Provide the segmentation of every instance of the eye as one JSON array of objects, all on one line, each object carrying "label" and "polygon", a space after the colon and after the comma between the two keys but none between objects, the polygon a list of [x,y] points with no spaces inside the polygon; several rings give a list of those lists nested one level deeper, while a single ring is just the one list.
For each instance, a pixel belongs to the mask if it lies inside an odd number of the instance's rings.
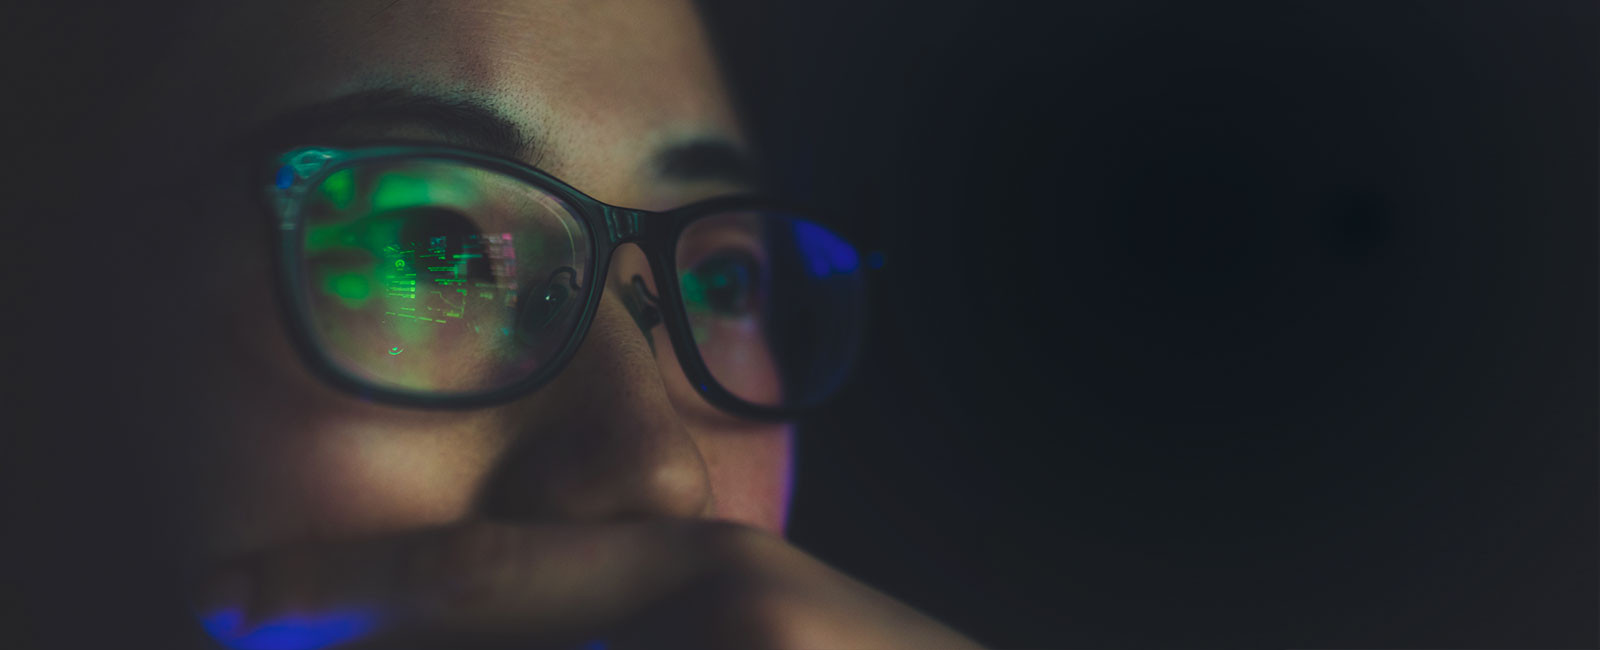
[{"label": "eye", "polygon": [[533,345],[539,342],[540,336],[547,335],[545,331],[565,309],[579,287],[576,283],[576,270],[570,267],[561,267],[553,271],[545,282],[531,290],[521,302],[516,320],[515,329],[517,340],[526,345]]},{"label": "eye", "polygon": [[722,317],[741,317],[752,313],[759,307],[760,299],[761,266],[753,257],[746,253],[735,251],[715,253],[681,275],[680,281],[686,305],[691,310],[705,310]]}]

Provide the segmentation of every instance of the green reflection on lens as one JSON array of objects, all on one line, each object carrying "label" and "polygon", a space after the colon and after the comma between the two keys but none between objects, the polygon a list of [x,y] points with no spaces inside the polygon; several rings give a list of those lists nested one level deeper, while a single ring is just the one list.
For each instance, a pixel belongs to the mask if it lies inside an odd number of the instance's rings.
[{"label": "green reflection on lens", "polygon": [[686,305],[692,309],[703,309],[706,301],[705,288],[698,274],[690,270],[680,275],[680,285]]},{"label": "green reflection on lens", "polygon": [[380,177],[372,196],[372,206],[374,211],[381,212],[401,208],[427,204],[431,201],[430,183],[427,179],[403,174],[389,173]]},{"label": "green reflection on lens", "polygon": [[709,311],[721,318],[742,318],[748,316],[753,308],[755,276],[754,264],[740,257],[718,256],[704,261],[683,275],[680,283],[683,287],[686,305],[689,309]]},{"label": "green reflection on lens", "polygon": [[307,225],[305,232],[304,250],[309,254],[344,248],[365,250],[376,255],[387,246],[397,244],[403,221],[384,219],[369,215],[362,218],[331,223]]},{"label": "green reflection on lens", "polygon": [[[680,287],[686,307],[692,313],[706,311],[706,294],[704,284],[697,274],[691,270],[680,275]],[[700,319],[690,318],[691,336],[697,344],[704,344],[708,336],[707,329]]]},{"label": "green reflection on lens", "polygon": [[324,196],[337,208],[342,210],[348,207],[354,198],[355,189],[353,169],[345,169],[329,175],[321,184],[321,190]]},{"label": "green reflection on lens", "polygon": [[311,225],[306,228],[306,237],[304,245],[306,251],[311,252],[322,251],[336,247],[343,243],[347,243],[352,230],[346,222],[326,225]]},{"label": "green reflection on lens", "polygon": [[377,180],[371,196],[371,209],[377,213],[404,208],[426,205],[449,206],[458,209],[472,208],[480,202],[482,189],[471,169],[459,168],[431,167],[416,173],[409,173],[393,171],[382,173]]},{"label": "green reflection on lens", "polygon": [[355,308],[364,304],[371,295],[370,283],[365,275],[358,273],[337,273],[329,276],[326,281],[326,290],[342,299],[347,307]]}]

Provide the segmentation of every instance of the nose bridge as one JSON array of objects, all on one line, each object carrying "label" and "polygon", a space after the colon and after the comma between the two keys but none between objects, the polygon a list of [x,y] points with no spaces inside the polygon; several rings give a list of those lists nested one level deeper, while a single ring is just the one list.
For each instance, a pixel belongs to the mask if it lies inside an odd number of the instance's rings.
[{"label": "nose bridge", "polygon": [[557,378],[531,396],[508,406],[507,425],[514,438],[485,489],[484,504],[489,516],[519,519],[600,520],[634,516],[698,516],[713,507],[710,475],[698,445],[674,407],[645,334],[616,295],[606,295],[579,352]]}]

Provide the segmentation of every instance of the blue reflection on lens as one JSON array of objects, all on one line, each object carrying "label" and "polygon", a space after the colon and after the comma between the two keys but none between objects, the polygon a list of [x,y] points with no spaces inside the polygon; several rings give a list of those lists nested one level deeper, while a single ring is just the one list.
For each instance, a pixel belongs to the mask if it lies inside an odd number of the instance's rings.
[{"label": "blue reflection on lens", "polygon": [[279,189],[286,189],[292,184],[294,177],[292,168],[288,165],[283,165],[277,172],[275,180],[276,187]]},{"label": "blue reflection on lens", "polygon": [[812,276],[820,278],[835,274],[846,274],[855,272],[859,265],[859,260],[856,252],[852,246],[823,228],[811,222],[796,220],[793,225],[796,241],[802,254],[806,259],[807,268]]},{"label": "blue reflection on lens", "polygon": [[368,634],[374,626],[374,615],[368,610],[336,610],[315,614],[292,614],[268,620],[250,629],[239,629],[243,621],[243,613],[236,608],[217,610],[203,619],[202,624],[208,633],[226,647],[235,650],[317,650],[357,639]]}]

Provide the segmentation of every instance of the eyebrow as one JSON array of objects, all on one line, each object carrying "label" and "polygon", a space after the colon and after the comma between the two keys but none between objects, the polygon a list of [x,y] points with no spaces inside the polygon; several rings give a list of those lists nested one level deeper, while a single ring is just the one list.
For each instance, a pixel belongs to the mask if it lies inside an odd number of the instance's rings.
[{"label": "eyebrow", "polygon": [[760,175],[757,166],[745,150],[722,138],[703,136],[670,144],[655,154],[653,158],[656,177],[668,182],[685,183],[716,181],[754,188],[760,185]]},{"label": "eyebrow", "polygon": [[270,145],[306,144],[306,138],[346,139],[365,133],[379,133],[401,127],[417,127],[440,137],[448,143],[515,160],[527,157],[537,160],[542,150],[536,138],[507,117],[477,101],[447,98],[394,89],[381,89],[360,92],[294,110],[271,120],[260,131],[260,138]]},{"label": "eyebrow", "polygon": [[[546,151],[544,142],[506,115],[474,99],[450,98],[398,89],[381,89],[363,91],[291,111],[270,121],[258,131],[258,139],[273,146],[303,145],[306,138],[348,139],[353,136],[404,127],[420,128],[441,138],[448,143],[513,160],[524,160],[536,167]],[[744,187],[757,187],[760,177],[757,165],[745,150],[726,138],[713,135],[698,135],[667,143],[652,154],[644,169],[651,180],[674,184],[722,182]]]}]

